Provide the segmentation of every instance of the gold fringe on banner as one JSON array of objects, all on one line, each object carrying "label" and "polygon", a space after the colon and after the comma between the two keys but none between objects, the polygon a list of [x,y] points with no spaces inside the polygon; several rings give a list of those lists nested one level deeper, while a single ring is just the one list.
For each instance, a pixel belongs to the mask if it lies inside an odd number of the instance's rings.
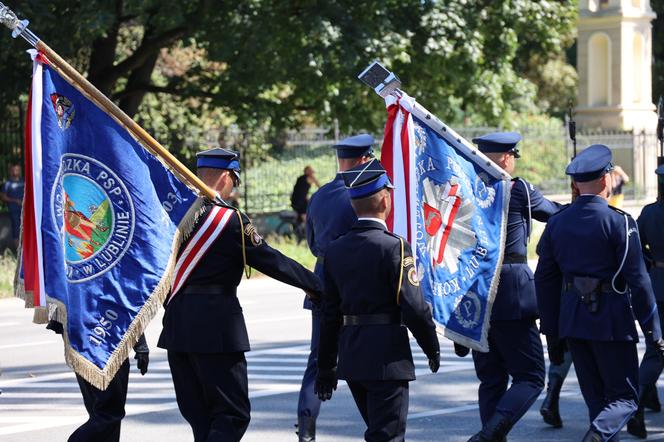
[{"label": "gold fringe on banner", "polygon": [[159,310],[171,288],[178,250],[192,232],[197,220],[203,212],[204,199],[198,198],[192,205],[178,227],[173,240],[171,257],[162,278],[133,321],[118,346],[109,358],[103,370],[82,356],[71,347],[67,331],[67,313],[65,305],[58,300],[47,296],[47,300],[51,311],[48,319],[55,320],[63,324],[64,331],[65,359],[67,365],[91,384],[101,390],[105,390],[121,366],[128,357],[138,339]]}]

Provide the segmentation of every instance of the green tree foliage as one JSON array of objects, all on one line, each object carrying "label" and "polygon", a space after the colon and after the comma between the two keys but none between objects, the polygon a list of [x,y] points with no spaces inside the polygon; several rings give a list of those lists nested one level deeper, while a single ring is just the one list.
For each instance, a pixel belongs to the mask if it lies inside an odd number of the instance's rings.
[{"label": "green tree foliage", "polygon": [[[88,76],[93,83],[155,132],[168,131],[175,134],[167,139],[177,145],[186,127],[220,121],[233,122],[246,129],[269,128],[278,131],[305,123],[326,124],[337,118],[343,130],[352,128],[379,129],[384,123],[384,107],[374,94],[354,78],[373,58],[383,61],[403,79],[404,88],[444,119],[455,123],[469,119],[492,124],[505,124],[514,112],[536,111],[538,84],[558,85],[560,75],[550,80],[532,68],[532,60],[545,67],[549,60],[559,58],[571,39],[576,16],[576,2],[516,0],[289,0],[248,0],[237,2],[199,0],[17,0],[6,3],[22,16],[31,19],[31,29]],[[11,103],[28,88],[29,61],[23,52],[26,44],[3,37],[0,54],[0,105]]]}]

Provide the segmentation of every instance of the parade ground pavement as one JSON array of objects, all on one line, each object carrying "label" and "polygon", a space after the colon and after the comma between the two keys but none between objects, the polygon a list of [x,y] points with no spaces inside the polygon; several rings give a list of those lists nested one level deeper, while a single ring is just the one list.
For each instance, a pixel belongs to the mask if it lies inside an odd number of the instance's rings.
[{"label": "parade ground pavement", "polygon": [[[18,299],[0,299],[0,390],[0,440],[4,442],[64,441],[87,417],[74,373],[64,364],[62,339],[42,326],[31,323],[32,312],[23,308]],[[268,278],[253,278],[240,284],[238,294],[243,306],[253,350],[247,354],[252,417],[244,442],[295,441],[294,427],[299,387],[308,354],[310,330],[310,314],[301,308],[303,292]],[[411,339],[418,379],[410,384],[410,404],[406,439],[417,441],[465,441],[480,427],[477,403],[477,381],[470,356],[462,359],[455,356],[450,341],[441,336],[442,363],[438,374],[429,373],[426,357]],[[156,347],[161,325],[161,312],[148,327],[146,334],[151,349],[149,373],[142,377],[136,370],[133,357],[125,419],[122,424],[122,441],[145,441],[176,442],[193,440],[190,428],[178,411],[165,351]],[[539,411],[542,395],[509,434],[510,441],[579,441],[588,427],[587,414],[573,369],[563,388],[560,408],[565,428],[553,429],[542,423]],[[323,404],[318,422],[318,441],[361,441],[365,427],[346,385],[341,382],[332,400]],[[664,440],[664,413],[646,412],[650,440]],[[634,439],[624,431],[621,435],[625,440]],[[643,354],[643,343],[639,343],[639,353]]]}]

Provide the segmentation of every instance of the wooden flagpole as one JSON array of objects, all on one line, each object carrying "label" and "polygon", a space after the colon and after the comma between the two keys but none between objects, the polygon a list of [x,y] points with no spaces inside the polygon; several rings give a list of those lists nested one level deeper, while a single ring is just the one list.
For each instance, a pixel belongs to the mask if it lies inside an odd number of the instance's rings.
[{"label": "wooden flagpole", "polygon": [[212,200],[219,197],[217,193],[203,182],[136,122],[123,111],[112,101],[101,92],[81,74],[27,28],[28,20],[21,21],[7,6],[0,2],[0,23],[6,25],[11,31],[14,38],[21,36],[46,57],[53,67],[65,75],[77,89],[94,100],[99,107],[113,117],[129,131],[136,139],[177,173],[183,180],[196,189],[204,196]]}]

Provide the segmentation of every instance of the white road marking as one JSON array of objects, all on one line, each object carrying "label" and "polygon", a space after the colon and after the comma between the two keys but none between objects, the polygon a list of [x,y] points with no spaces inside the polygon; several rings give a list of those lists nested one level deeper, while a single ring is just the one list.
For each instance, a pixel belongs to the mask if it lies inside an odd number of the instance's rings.
[{"label": "white road marking", "polygon": [[50,344],[50,345],[59,343],[61,347],[62,346],[62,342],[58,342],[58,340],[51,340],[47,341],[39,341],[23,343],[15,344],[0,345],[0,350],[4,349],[17,348],[37,346],[46,345]]},{"label": "white road marking", "polygon": [[270,318],[261,319],[253,320],[247,320],[246,323],[248,325],[265,323],[276,322],[288,321],[297,320],[302,320],[311,319],[310,314],[309,316],[303,315],[298,315],[296,316],[286,316]]}]

